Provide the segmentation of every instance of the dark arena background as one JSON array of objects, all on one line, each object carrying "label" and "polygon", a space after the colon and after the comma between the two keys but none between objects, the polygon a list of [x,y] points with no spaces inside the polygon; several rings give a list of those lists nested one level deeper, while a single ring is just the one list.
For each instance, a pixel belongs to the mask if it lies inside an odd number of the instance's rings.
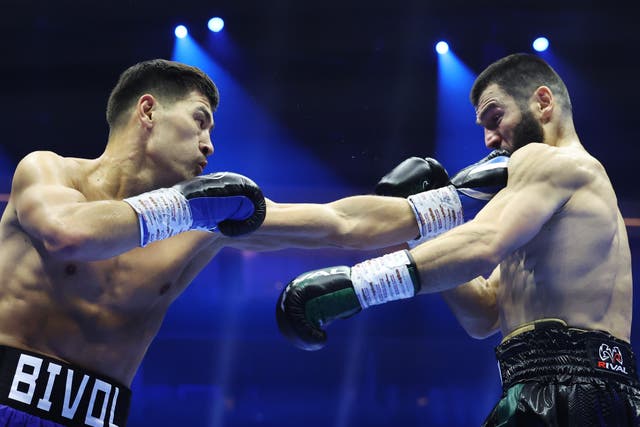
[{"label": "dark arena background", "polygon": [[[102,151],[108,134],[105,116],[106,99],[120,72],[137,61],[154,58],[176,59],[205,69],[217,84],[222,96],[212,137],[215,148],[206,172],[232,170],[254,178],[269,198],[281,202],[327,202],[347,195],[371,193],[378,179],[408,156],[436,156],[451,173],[487,153],[467,97],[473,78],[492,61],[512,52],[533,52],[547,59],[565,79],[572,97],[576,127],[585,147],[603,163],[614,185],[630,236],[636,285],[640,268],[640,199],[638,179],[640,122],[638,118],[640,34],[634,2],[596,1],[547,2],[370,1],[233,0],[211,1],[64,1],[2,0],[0,88],[0,210],[5,209],[14,168],[21,157],[34,150],[51,150],[65,156],[96,158]],[[438,294],[371,308],[355,317],[329,325],[330,344],[320,352],[298,351],[280,336],[274,318],[275,301],[286,282],[304,271],[332,265],[350,265],[382,252],[288,250],[264,253],[223,250],[173,305],[134,382],[129,427],[195,427],[267,426],[271,427],[478,426],[499,397],[500,381],[493,351],[501,336],[478,340],[467,337]],[[225,20],[221,32],[211,32],[206,25],[213,16]],[[548,49],[537,53],[531,43],[540,36],[549,41]],[[435,51],[437,41],[447,41],[450,51],[441,55]],[[631,339],[637,353],[640,331],[635,321]],[[187,36],[179,39],[174,31],[179,24],[187,28]]]}]

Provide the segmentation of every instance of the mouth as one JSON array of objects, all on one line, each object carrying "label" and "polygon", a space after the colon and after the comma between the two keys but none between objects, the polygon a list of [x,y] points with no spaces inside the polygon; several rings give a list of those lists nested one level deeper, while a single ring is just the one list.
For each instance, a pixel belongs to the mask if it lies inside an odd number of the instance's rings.
[{"label": "mouth", "polygon": [[206,167],[208,163],[207,161],[203,161],[198,164],[198,165],[200,169],[200,173],[202,173]]}]

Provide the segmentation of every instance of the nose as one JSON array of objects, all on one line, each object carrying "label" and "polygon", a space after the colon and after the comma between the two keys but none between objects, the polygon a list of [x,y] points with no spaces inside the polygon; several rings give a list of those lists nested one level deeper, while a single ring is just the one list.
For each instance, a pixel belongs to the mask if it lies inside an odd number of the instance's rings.
[{"label": "nose", "polygon": [[214,148],[211,139],[210,134],[207,132],[205,137],[201,140],[200,145],[200,151],[207,157],[213,154],[214,150]]},{"label": "nose", "polygon": [[491,130],[485,129],[484,131],[485,145],[487,148],[492,149],[499,149],[501,145],[502,139],[500,135],[495,130]]}]

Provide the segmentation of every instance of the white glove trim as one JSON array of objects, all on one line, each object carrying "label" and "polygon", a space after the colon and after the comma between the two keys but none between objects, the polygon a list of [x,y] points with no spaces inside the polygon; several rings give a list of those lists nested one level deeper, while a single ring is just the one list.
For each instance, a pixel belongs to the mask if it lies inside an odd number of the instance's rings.
[{"label": "white glove trim", "polygon": [[489,193],[483,192],[469,188],[459,188],[457,191],[470,197],[479,200],[485,200],[487,201],[492,199],[495,194],[496,193]]},{"label": "white glove trim", "polygon": [[508,165],[509,158],[501,156],[493,158],[487,162],[480,165],[475,166],[469,171],[469,175],[473,175],[479,173],[489,170],[500,169],[504,169]]}]

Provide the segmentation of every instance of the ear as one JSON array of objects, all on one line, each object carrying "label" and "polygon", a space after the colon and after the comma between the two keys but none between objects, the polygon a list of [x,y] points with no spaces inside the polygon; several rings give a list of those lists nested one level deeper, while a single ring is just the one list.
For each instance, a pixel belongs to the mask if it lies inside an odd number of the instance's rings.
[{"label": "ear", "polygon": [[546,86],[541,86],[536,89],[534,96],[534,101],[537,105],[538,110],[540,113],[541,122],[546,123],[550,121],[553,111],[555,103],[554,97],[551,89]]},{"label": "ear", "polygon": [[150,94],[143,94],[138,100],[136,104],[136,116],[138,120],[143,128],[148,129],[152,128],[154,124],[153,119],[153,115],[157,106],[157,99]]}]

